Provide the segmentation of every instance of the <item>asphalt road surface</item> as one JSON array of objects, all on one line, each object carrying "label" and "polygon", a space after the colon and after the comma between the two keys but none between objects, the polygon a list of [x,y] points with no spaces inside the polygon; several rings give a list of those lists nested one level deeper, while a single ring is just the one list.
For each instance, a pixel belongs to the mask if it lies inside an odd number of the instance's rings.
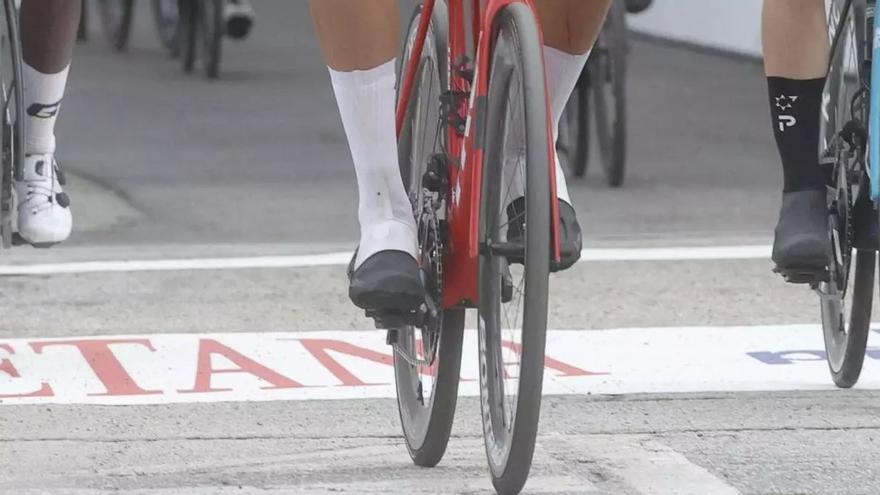
[{"label": "asphalt road surface", "polygon": [[[0,493],[337,493],[491,493],[480,434],[479,407],[472,381],[476,357],[469,332],[459,410],[447,457],[436,470],[413,468],[403,447],[382,337],[347,301],[344,266],[356,236],[354,173],[304,2],[261,0],[254,35],[244,43],[226,43],[220,81],[185,74],[158,49],[145,2],[140,6],[132,45],[125,55],[109,50],[93,22],[91,40],[78,49],[59,126],[60,159],[70,173],[76,233],[67,245],[46,251],[21,248],[2,255],[0,271]],[[880,353],[872,349],[859,388],[834,391],[823,360],[816,297],[805,289],[787,286],[771,273],[768,257],[781,181],[770,131],[764,83],[758,63],[639,40],[632,44],[630,80],[630,166],[625,188],[607,190],[597,168],[570,186],[587,236],[587,259],[552,282],[547,395],[529,493],[688,494],[880,494]]]}]

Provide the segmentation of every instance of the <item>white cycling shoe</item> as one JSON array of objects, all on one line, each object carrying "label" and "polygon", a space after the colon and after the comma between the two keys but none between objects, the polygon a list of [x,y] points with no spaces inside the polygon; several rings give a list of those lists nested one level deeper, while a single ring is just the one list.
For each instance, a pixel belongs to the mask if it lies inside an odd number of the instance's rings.
[{"label": "white cycling shoe", "polygon": [[18,212],[17,223],[18,233],[25,242],[36,247],[48,247],[66,240],[70,235],[72,228],[72,217],[69,198],[63,191],[61,186],[64,181],[61,176],[53,154],[35,154],[25,157],[23,176],[23,180],[14,182],[15,199]]}]

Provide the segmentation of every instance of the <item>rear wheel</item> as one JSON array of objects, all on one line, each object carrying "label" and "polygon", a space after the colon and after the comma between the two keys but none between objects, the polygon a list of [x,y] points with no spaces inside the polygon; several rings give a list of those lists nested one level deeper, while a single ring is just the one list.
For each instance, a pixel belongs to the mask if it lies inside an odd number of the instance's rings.
[{"label": "rear wheel", "polygon": [[201,60],[205,74],[209,78],[217,78],[219,74],[222,52],[222,43],[225,31],[224,8],[226,0],[201,0],[198,21],[198,27],[201,49],[198,56]]},{"label": "rear wheel", "polygon": [[[864,360],[870,324],[876,263],[876,246],[862,246],[861,237],[870,233],[858,219],[863,210],[869,215],[876,215],[868,198],[868,180],[866,170],[866,146],[868,107],[867,97],[862,88],[866,82],[864,71],[865,50],[862,41],[866,39],[867,27],[864,3],[845,0],[832,0],[831,5],[829,32],[835,42],[823,97],[820,127],[821,144],[820,155],[825,165],[832,169],[828,200],[829,220],[829,254],[828,281],[818,284],[816,290],[819,295],[824,338],[830,372],[836,385],[843,388],[850,388],[858,381]],[[854,249],[855,244],[867,249]]]},{"label": "rear wheel", "polygon": [[134,6],[134,0],[98,0],[99,11],[105,37],[116,50],[123,51],[127,46],[130,35]]},{"label": "rear wheel", "polygon": [[594,94],[594,109],[598,147],[607,182],[612,187],[621,186],[624,180],[626,157],[626,74],[627,34],[625,5],[621,2],[613,2],[604,27],[589,62],[590,79]]},{"label": "rear wheel", "polygon": [[0,120],[0,159],[2,159],[2,173],[0,173],[0,241],[5,249],[13,245],[13,220],[15,211],[12,193],[12,177],[21,174],[24,156],[24,137],[22,60],[18,21],[18,16],[13,2],[7,0],[0,12],[3,17],[0,21],[0,72],[0,108],[2,112]]},{"label": "rear wheel", "polygon": [[488,90],[480,217],[480,237],[478,322],[482,419],[487,455],[494,486],[500,494],[519,493],[528,478],[538,428],[543,378],[549,279],[551,199],[547,103],[539,32],[533,11],[524,3],[514,3],[502,9],[494,21]]},{"label": "rear wheel", "polygon": [[[418,223],[422,270],[428,294],[436,309],[421,327],[410,327],[397,332],[397,342],[394,346],[394,364],[399,410],[407,448],[415,464],[424,467],[436,466],[445,453],[454,417],[460,372],[464,318],[464,310],[442,310],[442,273],[446,224],[445,217],[448,184],[444,183],[445,129],[439,110],[440,97],[446,87],[446,49],[447,15],[443,2],[437,2],[426,39],[411,98],[399,139],[399,159],[403,181],[408,191]],[[411,19],[401,62],[398,82],[410,58],[422,13],[419,6]]]}]

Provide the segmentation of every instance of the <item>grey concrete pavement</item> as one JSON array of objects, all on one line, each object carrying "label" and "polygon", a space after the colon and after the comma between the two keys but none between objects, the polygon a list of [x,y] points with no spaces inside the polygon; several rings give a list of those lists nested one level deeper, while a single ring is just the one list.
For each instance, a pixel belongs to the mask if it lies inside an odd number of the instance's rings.
[{"label": "grey concrete pavement", "polygon": [[[22,407],[20,419],[4,424],[3,461],[18,468],[2,472],[0,488],[10,491],[33,487],[37,476],[45,489],[145,489],[213,494],[226,487],[297,493],[488,493],[480,435],[478,400],[462,398],[447,458],[436,470],[417,469],[409,464],[399,434],[394,401],[260,403],[158,406],[136,408],[31,406]],[[816,493],[876,493],[880,476],[870,461],[880,456],[875,392],[686,395],[673,398],[658,396],[586,400],[574,397],[547,397],[534,471],[527,493],[718,493],[710,491],[639,490],[640,482],[621,475],[639,459],[620,456],[636,446],[655,451],[666,445],[743,493],[771,494]],[[661,488],[664,482],[659,476],[653,481]],[[52,470],[40,463],[52,461]]]},{"label": "grey concrete pavement", "polygon": [[[186,75],[158,49],[145,2],[140,3],[130,53],[117,55],[102,42],[94,25],[92,40],[78,49],[59,127],[60,158],[77,179],[70,186],[77,216],[75,235],[70,244],[47,252],[23,248],[4,255],[3,263],[26,264],[72,261],[306,254],[350,249],[356,236],[354,174],[304,1],[260,0],[255,35],[244,43],[226,43],[221,80],[209,82],[199,75]],[[462,401],[448,457],[436,471],[412,468],[403,447],[394,400],[364,400],[216,403],[137,406],[0,405],[0,493],[87,493],[123,491],[134,493],[486,493],[490,490],[481,443],[477,400]],[[875,391],[677,394],[618,397],[547,397],[530,493],[723,493],[724,485],[748,494],[880,494],[880,395]],[[635,40],[630,65],[630,163],[626,188],[609,191],[594,166],[587,180],[570,184],[590,246],[666,246],[770,243],[781,182],[768,121],[764,83],[759,64]],[[372,327],[347,303],[342,266],[302,268],[0,277],[0,339],[160,333],[342,330]],[[783,286],[764,260],[584,263],[554,279],[550,327],[577,330],[646,326],[783,324],[816,322],[816,299],[804,288]]]}]

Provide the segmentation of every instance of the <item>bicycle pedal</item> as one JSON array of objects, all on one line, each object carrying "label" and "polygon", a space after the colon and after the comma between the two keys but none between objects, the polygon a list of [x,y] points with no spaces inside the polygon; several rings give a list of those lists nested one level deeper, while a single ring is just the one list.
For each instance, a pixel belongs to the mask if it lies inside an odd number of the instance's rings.
[{"label": "bicycle pedal", "polygon": [[806,284],[815,285],[822,282],[827,282],[831,279],[827,269],[805,268],[795,268],[783,269],[776,267],[773,271],[783,277],[787,283],[796,284]]},{"label": "bicycle pedal", "polygon": [[395,330],[411,326],[422,326],[424,321],[424,314],[420,311],[405,312],[382,310],[368,310],[364,312],[367,317],[373,319],[377,329]]}]

